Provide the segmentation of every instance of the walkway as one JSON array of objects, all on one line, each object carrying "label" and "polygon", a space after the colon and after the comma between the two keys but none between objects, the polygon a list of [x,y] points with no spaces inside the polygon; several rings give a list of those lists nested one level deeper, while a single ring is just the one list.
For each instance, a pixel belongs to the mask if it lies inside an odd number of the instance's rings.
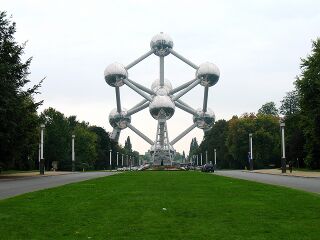
[{"label": "walkway", "polygon": [[245,171],[241,170],[222,170],[220,171],[216,171],[215,174],[230,177],[242,179],[259,182],[275,185],[283,186],[291,188],[298,189],[310,192],[320,193],[320,178],[311,177],[307,178],[306,177],[286,176],[278,175],[262,173]]},{"label": "walkway", "polygon": [[69,172],[65,174],[54,175],[34,176],[22,177],[0,178],[0,199],[8,198],[25,193],[39,190],[49,188],[55,187],[67,184],[91,179],[101,177],[108,176],[118,173],[116,172],[79,172],[73,173]]}]

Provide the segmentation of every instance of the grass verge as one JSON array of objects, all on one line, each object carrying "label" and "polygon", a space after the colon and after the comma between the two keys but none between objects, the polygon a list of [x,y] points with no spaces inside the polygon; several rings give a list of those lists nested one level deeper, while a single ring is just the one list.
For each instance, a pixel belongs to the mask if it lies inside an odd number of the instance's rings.
[{"label": "grass verge", "polygon": [[196,172],[147,172],[131,172],[63,186],[27,194],[0,201],[0,239],[150,239],[154,240],[159,239],[264,239],[268,240],[277,239],[319,239],[320,233],[320,199],[319,195],[268,185]]}]

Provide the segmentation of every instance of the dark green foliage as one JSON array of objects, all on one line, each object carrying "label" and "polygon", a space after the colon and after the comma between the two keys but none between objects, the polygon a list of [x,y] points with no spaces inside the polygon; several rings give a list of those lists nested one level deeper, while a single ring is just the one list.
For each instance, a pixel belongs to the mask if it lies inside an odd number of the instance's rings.
[{"label": "dark green foliage", "polygon": [[[53,161],[58,161],[58,168],[61,170],[71,170],[71,145],[72,135],[75,134],[75,156],[76,168],[77,170],[88,169],[110,169],[110,160],[109,150],[112,149],[112,165],[114,169],[116,165],[116,152],[123,153],[125,152],[117,143],[111,142],[108,133],[103,128],[94,126],[89,126],[89,124],[85,122],[80,122],[73,116],[68,117],[52,108],[44,110],[40,117],[42,122],[46,125],[45,131],[44,152],[44,156],[47,169],[51,169]],[[138,155],[134,151],[132,155]]]},{"label": "dark green foliage", "polygon": [[308,167],[313,168],[320,168],[320,100],[320,39],[313,42],[312,53],[304,59],[302,59],[301,68],[302,72],[296,81],[296,85],[298,92],[300,101],[301,113],[301,124],[305,138],[306,143],[305,146],[306,154],[305,162]]},{"label": "dark green foliage", "polygon": [[31,169],[34,164],[36,154],[38,147],[38,137],[39,131],[38,127],[39,123],[37,113],[37,109],[42,102],[35,102],[33,96],[41,85],[42,81],[38,84],[30,88],[26,85],[31,81],[28,79],[31,57],[24,62],[20,59],[24,53],[25,44],[20,45],[15,41],[14,36],[16,30],[14,22],[7,18],[6,13],[0,11],[0,157],[0,165],[5,169]]},{"label": "dark green foliage", "polygon": [[97,143],[96,141],[97,147],[97,158],[95,162],[95,169],[107,169],[109,164],[109,151],[111,147],[111,142],[108,133],[102,127],[92,126],[89,130],[97,135]]},{"label": "dark green foliage", "polygon": [[277,110],[276,106],[274,102],[268,102],[263,105],[262,106],[258,111],[258,114],[262,114],[269,115],[278,116],[278,108]]},{"label": "dark green foliage", "polygon": [[77,183],[27,194],[9,199],[0,201],[0,238],[9,240],[14,239],[103,239],[142,240],[185,239],[206,240],[210,239],[263,240],[318,240],[320,235],[320,199],[318,195],[308,193],[291,189],[196,172],[166,172],[162,171],[154,172],[146,171],[120,174],[113,176]]},{"label": "dark green foliage", "polygon": [[253,133],[253,155],[255,168],[263,168],[281,165],[280,164],[280,143],[279,118],[273,115],[263,114],[245,114],[240,117],[235,116],[227,122],[224,120],[220,120],[216,122],[211,130],[206,133],[203,141],[195,152],[202,153],[204,157],[207,150],[208,154],[208,161],[214,161],[214,149],[216,149],[217,155],[217,168],[232,168],[241,169],[248,167],[249,133]]},{"label": "dark green foliage", "polygon": [[125,140],[125,144],[124,148],[128,153],[132,152],[132,146],[129,135],[127,138],[127,140]]}]

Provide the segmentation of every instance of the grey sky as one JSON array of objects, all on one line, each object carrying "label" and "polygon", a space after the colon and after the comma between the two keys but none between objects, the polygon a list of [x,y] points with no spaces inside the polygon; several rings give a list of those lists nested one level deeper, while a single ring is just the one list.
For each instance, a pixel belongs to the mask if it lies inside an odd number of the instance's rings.
[{"label": "grey sky", "polygon": [[[168,33],[174,40],[174,49],[197,64],[207,61],[215,63],[221,70],[220,80],[215,86],[210,88],[208,106],[215,112],[217,119],[228,119],[235,115],[240,115],[246,112],[256,112],[262,104],[268,101],[274,101],[278,104],[287,91],[292,90],[295,76],[299,74],[300,57],[304,57],[310,52],[312,39],[320,36],[320,1],[168,1],[151,1],[147,0],[127,1],[79,1],[1,0],[1,9],[12,15],[17,25],[16,39],[20,42],[28,40],[25,56],[34,56],[31,68],[31,78],[33,84],[46,76],[41,93],[37,98],[46,100],[40,110],[51,106],[67,115],[77,115],[78,119],[102,126],[109,131],[108,114],[116,106],[114,89],[106,84],[103,77],[103,71],[108,64],[116,61],[126,65],[150,49],[149,45],[152,37],[161,31]],[[159,59],[153,55],[128,71],[130,78],[146,86],[150,86],[154,79],[159,77]],[[165,77],[170,80],[173,86],[177,86],[193,78],[195,73],[193,69],[172,56],[167,56],[165,60]],[[192,124],[192,116],[177,109],[175,114],[168,122],[170,140]],[[151,138],[155,139],[156,123],[147,110],[133,116],[132,124]],[[195,108],[202,107],[203,87],[199,86],[181,98]],[[129,108],[141,100],[141,97],[124,86],[120,88],[123,107]],[[127,128],[121,133],[120,144],[129,134],[132,139],[133,147],[142,153],[148,149],[148,145]],[[188,151],[192,136],[201,141],[203,134],[201,130],[196,129],[175,145],[178,151]]]}]

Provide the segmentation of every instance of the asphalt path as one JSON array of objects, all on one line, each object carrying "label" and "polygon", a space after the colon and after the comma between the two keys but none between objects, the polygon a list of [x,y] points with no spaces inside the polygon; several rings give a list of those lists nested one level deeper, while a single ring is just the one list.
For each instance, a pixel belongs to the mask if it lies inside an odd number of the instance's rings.
[{"label": "asphalt path", "polygon": [[4,180],[0,180],[0,199],[4,199],[25,193],[39,190],[44,189],[55,187],[67,184],[101,177],[109,176],[118,173],[116,172],[77,172],[63,175],[34,177],[15,178],[8,180],[9,179]]},{"label": "asphalt path", "polygon": [[273,175],[269,174],[255,173],[247,171],[237,170],[226,170],[224,171],[216,171],[215,174],[229,177],[243,179],[253,181],[270,184],[275,185],[283,186],[287,187],[301,190],[316,193],[320,193],[320,178],[310,178],[290,176]]}]

